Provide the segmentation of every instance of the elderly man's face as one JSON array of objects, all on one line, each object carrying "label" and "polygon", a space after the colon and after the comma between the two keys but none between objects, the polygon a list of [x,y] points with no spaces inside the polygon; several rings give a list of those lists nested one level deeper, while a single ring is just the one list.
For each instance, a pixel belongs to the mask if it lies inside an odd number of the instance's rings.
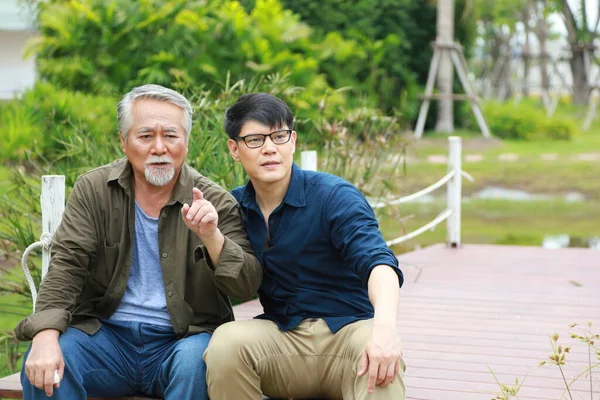
[{"label": "elderly man's face", "polygon": [[144,181],[154,186],[164,186],[176,178],[187,155],[188,148],[184,125],[184,113],[181,108],[171,103],[148,99],[139,99],[134,102],[132,109],[132,123],[126,141],[121,133],[121,140],[122,148],[132,166],[137,181]]}]

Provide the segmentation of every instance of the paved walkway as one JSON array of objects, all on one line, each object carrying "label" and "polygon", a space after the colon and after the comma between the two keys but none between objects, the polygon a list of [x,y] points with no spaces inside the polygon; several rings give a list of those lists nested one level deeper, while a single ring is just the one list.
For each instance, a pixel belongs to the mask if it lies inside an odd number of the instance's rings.
[{"label": "paved walkway", "polygon": [[[571,352],[566,355],[565,371],[568,380],[587,366],[587,347],[568,336],[570,322],[585,324],[589,319],[595,322],[596,331],[600,333],[600,251],[588,249],[545,249],[534,247],[466,245],[459,249],[448,249],[442,244],[402,255],[398,258],[407,278],[403,288],[398,326],[407,364],[408,399],[447,400],[473,400],[492,399],[500,390],[488,368],[494,371],[500,381],[510,386],[527,374],[519,399],[560,399],[564,386],[558,368],[551,366],[538,367],[538,362],[546,359],[551,352],[549,334],[560,333],[559,343],[572,345]],[[251,318],[262,311],[257,300],[234,307],[237,319]],[[584,381],[576,384],[574,398],[589,398],[585,391],[590,385]]]}]

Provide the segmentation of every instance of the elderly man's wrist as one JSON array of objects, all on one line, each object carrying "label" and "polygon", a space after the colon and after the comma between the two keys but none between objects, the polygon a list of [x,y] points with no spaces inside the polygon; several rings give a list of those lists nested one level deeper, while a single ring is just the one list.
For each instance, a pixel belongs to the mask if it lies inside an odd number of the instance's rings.
[{"label": "elderly man's wrist", "polygon": [[224,241],[224,237],[223,235],[218,228],[212,234],[208,235],[198,235],[199,237],[205,245],[216,244],[222,243]]}]

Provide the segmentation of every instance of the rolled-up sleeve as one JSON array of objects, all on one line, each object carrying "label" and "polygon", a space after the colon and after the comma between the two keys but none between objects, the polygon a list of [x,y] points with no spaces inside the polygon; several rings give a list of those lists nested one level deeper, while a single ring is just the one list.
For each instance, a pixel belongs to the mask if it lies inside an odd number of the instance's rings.
[{"label": "rolled-up sleeve", "polygon": [[89,260],[93,256],[96,244],[95,233],[90,220],[92,216],[88,209],[89,205],[86,200],[81,186],[86,184],[77,181],[66,205],[61,223],[54,235],[51,256],[50,267],[41,285],[36,303],[36,312],[22,320],[15,329],[16,337],[20,340],[30,340],[40,331],[46,329],[55,329],[63,332],[69,325],[77,296],[81,293],[89,273],[87,267]]},{"label": "rolled-up sleeve", "polygon": [[262,268],[259,261],[254,255],[243,224],[243,219],[239,205],[228,192],[224,191],[217,196],[210,199],[219,214],[219,221],[218,226],[225,239],[223,247],[217,264],[213,265],[204,246],[199,246],[195,251],[196,262],[202,257],[214,274],[215,285],[226,295],[242,299],[247,299],[253,296],[257,292],[262,280]]},{"label": "rolled-up sleeve", "polygon": [[398,261],[396,257],[386,244],[379,229],[379,224],[371,207],[363,195],[353,186],[347,183],[341,183],[332,189],[324,209],[324,217],[329,220],[330,233],[332,242],[340,252],[344,260],[360,278],[366,289],[371,271],[376,265],[387,265],[393,268],[398,276],[401,287],[403,283],[403,275],[398,265]]}]

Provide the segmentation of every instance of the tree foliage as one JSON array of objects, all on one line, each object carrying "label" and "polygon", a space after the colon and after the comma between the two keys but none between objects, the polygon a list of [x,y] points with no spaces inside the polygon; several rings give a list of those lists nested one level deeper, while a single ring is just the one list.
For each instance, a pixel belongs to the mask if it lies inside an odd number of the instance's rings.
[{"label": "tree foliage", "polygon": [[[312,28],[292,11],[283,8],[279,0],[258,0],[249,12],[238,1],[224,0],[202,1],[172,0],[74,0],[66,2],[56,0],[40,4],[39,21],[40,36],[29,44],[29,54],[37,53],[39,71],[42,77],[62,88],[99,94],[120,94],[137,85],[150,82],[181,89],[202,84],[210,86],[224,82],[229,75],[233,80],[247,79],[256,74],[278,73],[287,75],[291,83],[305,88],[305,98],[330,87],[352,86],[362,89],[379,85],[385,88],[385,80],[380,75],[380,65],[390,62],[384,57],[391,49],[400,46],[400,38],[393,34],[381,40],[369,41],[359,37],[344,37],[334,32],[324,36],[317,36]],[[400,68],[397,74],[411,74],[407,69]]]},{"label": "tree foliage", "polygon": [[[196,1],[174,0],[51,0],[39,3],[39,29],[42,35],[29,46],[29,54],[37,53],[40,74],[43,78],[64,88],[95,93],[120,93],[140,83],[153,82],[180,89],[192,85],[222,83],[228,73],[234,79],[246,79],[257,73],[276,73],[289,74],[291,82],[306,88],[306,96],[328,87],[352,86],[370,101],[388,112],[400,109],[407,111],[406,97],[417,91],[416,84],[424,84],[431,55],[430,42],[435,39],[435,5],[429,0],[361,0],[350,2],[331,0],[320,2],[312,0],[249,0],[240,2],[228,0]],[[474,37],[474,20],[464,17],[462,11],[468,0],[457,0],[458,38],[469,47]]]},{"label": "tree foliage", "polygon": [[[376,74],[372,74],[373,67],[368,63],[358,67],[355,73],[359,78],[362,90],[372,95],[379,106],[388,112],[394,109],[400,109],[410,120],[416,116],[418,103],[415,96],[425,84],[432,55],[431,43],[436,39],[436,3],[431,0],[358,0],[354,1],[334,0],[282,0],[286,7],[301,15],[303,20],[323,35],[335,34],[351,40],[364,48],[369,43],[381,44],[376,58],[378,67]],[[456,0],[456,38],[469,54],[476,36],[476,21],[469,0]],[[337,83],[334,65],[324,63],[322,67],[333,84]],[[248,0],[246,6],[251,7],[252,0]]]}]

